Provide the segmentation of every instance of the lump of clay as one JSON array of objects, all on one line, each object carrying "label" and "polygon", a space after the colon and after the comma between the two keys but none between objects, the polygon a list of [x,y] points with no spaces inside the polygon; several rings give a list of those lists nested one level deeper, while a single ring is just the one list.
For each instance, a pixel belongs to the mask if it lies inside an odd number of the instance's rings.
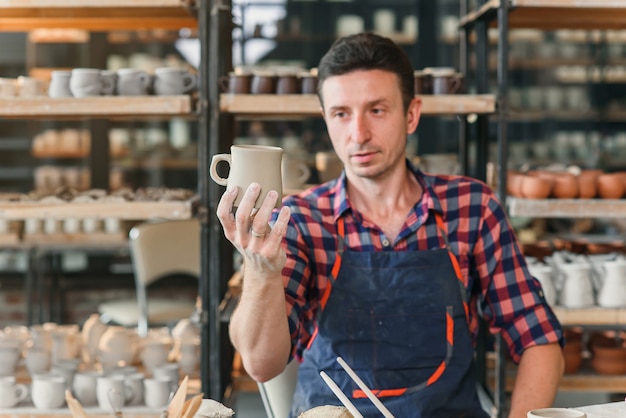
[{"label": "lump of clay", "polygon": [[300,414],[298,418],[353,418],[353,416],[348,410],[348,409],[342,406],[337,406],[325,405],[313,408]]},{"label": "lump of clay", "polygon": [[200,407],[194,416],[194,418],[227,418],[235,415],[233,410],[214,400],[210,399],[203,399]]}]

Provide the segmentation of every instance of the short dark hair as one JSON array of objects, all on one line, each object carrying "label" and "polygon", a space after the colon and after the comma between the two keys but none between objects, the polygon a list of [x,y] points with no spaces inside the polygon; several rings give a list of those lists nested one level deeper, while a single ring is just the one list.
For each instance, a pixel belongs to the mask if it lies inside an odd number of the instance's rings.
[{"label": "short dark hair", "polygon": [[322,58],[318,66],[318,96],[323,108],[323,100],[321,92],[322,85],[328,77],[346,74],[358,70],[380,70],[392,72],[397,75],[401,89],[404,109],[408,110],[409,105],[414,96],[414,73],[412,65],[406,53],[395,43],[390,39],[370,32],[366,32],[347,36],[337,39],[326,54]]}]

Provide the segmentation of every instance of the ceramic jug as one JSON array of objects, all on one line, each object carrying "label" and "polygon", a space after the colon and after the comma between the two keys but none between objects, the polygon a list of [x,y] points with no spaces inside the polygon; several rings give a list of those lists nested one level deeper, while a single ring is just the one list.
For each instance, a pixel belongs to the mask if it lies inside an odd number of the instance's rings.
[{"label": "ceramic jug", "polygon": [[622,259],[607,261],[601,264],[597,295],[598,305],[605,307],[626,307],[626,260]]},{"label": "ceramic jug", "polygon": [[558,275],[560,286],[560,291],[559,304],[566,307],[575,308],[589,307],[595,304],[591,275],[591,266],[587,263],[576,262],[572,263],[560,264],[558,267]]},{"label": "ceramic jug", "polygon": [[131,334],[131,331],[124,327],[120,326],[109,326],[101,337],[98,345],[97,356],[104,369],[109,369],[130,365],[135,355],[135,340]]},{"label": "ceramic jug", "polygon": [[107,329],[107,325],[100,321],[100,315],[97,313],[92,313],[83,325],[81,336],[83,347],[82,353],[83,361],[88,364],[95,362],[98,346],[100,339]]},{"label": "ceramic jug", "polygon": [[530,274],[540,282],[546,302],[552,307],[556,302],[557,295],[555,286],[553,280],[552,276],[553,270],[550,266],[542,263],[537,263],[533,264],[529,264],[528,267]]}]

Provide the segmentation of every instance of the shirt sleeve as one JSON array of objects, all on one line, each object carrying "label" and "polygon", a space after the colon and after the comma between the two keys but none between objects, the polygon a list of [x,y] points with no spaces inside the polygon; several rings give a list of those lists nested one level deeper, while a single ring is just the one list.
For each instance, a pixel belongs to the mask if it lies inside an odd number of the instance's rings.
[{"label": "shirt sleeve", "polygon": [[292,214],[283,243],[283,248],[287,255],[286,263],[282,270],[283,282],[285,290],[285,300],[292,343],[292,350],[290,359],[295,358],[301,361],[303,352],[306,348],[314,329],[315,319],[315,314],[317,307],[317,294],[318,290],[313,279],[314,275],[311,269],[311,255],[310,250],[311,246],[307,243],[302,230],[302,224],[297,220],[300,215],[297,208],[292,207]]},{"label": "shirt sleeve", "polygon": [[481,285],[480,305],[483,316],[487,321],[493,334],[500,331],[507,346],[511,357],[516,364],[526,348],[536,345],[558,342],[564,344],[561,325],[544,298],[540,283],[530,275],[525,259],[520,249],[513,229],[509,223],[503,208],[493,195],[486,195],[483,207],[483,214],[478,241],[474,251],[474,258]]}]

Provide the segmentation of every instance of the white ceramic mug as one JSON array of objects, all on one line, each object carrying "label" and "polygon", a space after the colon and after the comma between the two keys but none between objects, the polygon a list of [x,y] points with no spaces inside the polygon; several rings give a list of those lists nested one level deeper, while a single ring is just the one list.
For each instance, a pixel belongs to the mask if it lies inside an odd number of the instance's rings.
[{"label": "white ceramic mug", "polygon": [[161,377],[169,379],[171,388],[175,390],[179,384],[180,376],[180,366],[176,363],[168,363],[153,367],[153,377]]},{"label": "white ceramic mug", "polygon": [[33,376],[31,395],[34,406],[38,409],[53,409],[62,407],[65,403],[64,395],[66,387],[66,380],[61,376],[46,374]]},{"label": "white ceramic mug", "polygon": [[14,376],[5,376],[0,378],[0,408],[9,408],[13,407],[26,398],[28,394],[28,388],[23,384],[17,384]]},{"label": "white ceramic mug", "polygon": [[532,410],[527,413],[527,418],[586,418],[586,414],[584,412],[573,409],[563,408],[543,408],[541,409]]},{"label": "white ceramic mug", "polygon": [[20,356],[20,349],[16,346],[6,345],[8,346],[0,346],[0,376],[7,376],[14,375]]},{"label": "white ceramic mug", "polygon": [[72,93],[70,87],[71,71],[61,70],[56,70],[51,72],[51,78],[50,83],[48,89],[48,93],[49,97],[53,98],[72,97]]},{"label": "white ceramic mug", "polygon": [[310,176],[311,172],[310,168],[304,161],[289,157],[284,156],[282,162],[282,167],[283,189],[298,189],[302,188]]},{"label": "white ceramic mug", "polygon": [[103,88],[103,83],[99,69],[87,68],[75,68],[71,70],[70,83],[70,91],[74,97],[80,97],[97,96],[101,95]]},{"label": "white ceramic mug", "polygon": [[124,377],[126,387],[130,388],[132,395],[127,399],[126,405],[144,405],[144,375],[138,371],[134,373],[126,374]]},{"label": "white ceramic mug", "polygon": [[144,401],[146,406],[150,408],[158,408],[166,406],[168,401],[170,392],[172,388],[170,379],[166,377],[155,377],[153,378],[148,378],[144,380]]},{"label": "white ceramic mug", "polygon": [[117,94],[123,96],[128,96],[147,95],[151,82],[151,78],[149,74],[142,70],[131,68],[126,68],[117,70]]},{"label": "white ceramic mug", "polygon": [[97,404],[97,378],[103,375],[100,372],[91,370],[92,371],[82,371],[75,374],[74,377],[72,387],[72,391],[77,400],[85,406],[93,406]]},{"label": "white ceramic mug", "polygon": [[196,76],[187,70],[182,68],[170,67],[161,67],[154,70],[155,75],[154,84],[154,91],[156,95],[177,95],[187,93],[196,87],[197,83],[197,80]]},{"label": "white ceramic mug", "polygon": [[96,390],[96,394],[98,405],[101,409],[111,412],[119,411],[124,405],[133,395],[132,388],[127,386],[123,375],[114,374],[114,375],[97,376]]}]

